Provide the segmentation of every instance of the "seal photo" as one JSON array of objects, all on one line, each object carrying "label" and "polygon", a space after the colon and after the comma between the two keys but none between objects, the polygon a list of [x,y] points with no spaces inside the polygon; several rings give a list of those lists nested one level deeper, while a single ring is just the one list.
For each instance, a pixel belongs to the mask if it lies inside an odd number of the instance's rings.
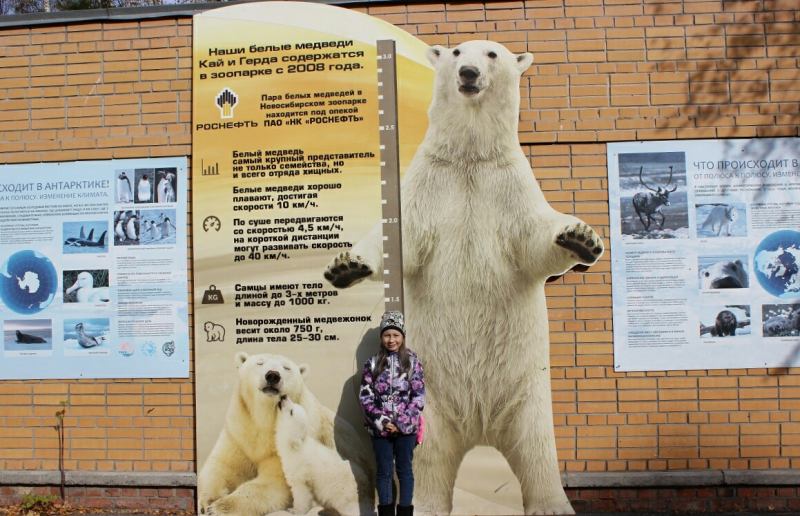
[{"label": "seal photo", "polygon": [[23,333],[16,329],[16,343],[29,344],[46,343],[47,341],[43,338],[30,334]]},{"label": "seal photo", "polygon": [[83,323],[78,323],[75,327],[77,335],[79,345],[84,348],[89,348],[101,345],[102,338],[98,340],[97,338],[85,332]]}]

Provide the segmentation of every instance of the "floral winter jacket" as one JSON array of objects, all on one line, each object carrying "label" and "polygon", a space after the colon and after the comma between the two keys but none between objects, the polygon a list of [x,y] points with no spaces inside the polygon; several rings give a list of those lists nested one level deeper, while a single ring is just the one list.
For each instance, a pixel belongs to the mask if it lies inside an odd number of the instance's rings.
[{"label": "floral winter jacket", "polygon": [[384,430],[385,425],[391,422],[395,424],[401,434],[408,435],[416,434],[419,429],[420,417],[425,401],[425,389],[422,365],[413,352],[409,350],[411,365],[409,372],[400,375],[400,362],[397,352],[387,354],[388,367],[375,378],[373,370],[378,368],[374,357],[365,362],[359,397],[361,406],[365,416],[365,426],[372,436],[388,437],[390,433]]}]

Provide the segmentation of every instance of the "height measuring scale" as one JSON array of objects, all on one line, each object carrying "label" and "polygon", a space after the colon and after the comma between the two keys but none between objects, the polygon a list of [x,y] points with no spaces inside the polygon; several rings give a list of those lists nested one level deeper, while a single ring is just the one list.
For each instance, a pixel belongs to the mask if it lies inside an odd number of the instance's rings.
[{"label": "height measuring scale", "polygon": [[402,239],[400,189],[400,176],[398,122],[396,48],[395,40],[379,40],[376,44],[377,52],[378,100],[380,131],[380,151],[383,249],[383,267],[385,311],[404,311]]}]

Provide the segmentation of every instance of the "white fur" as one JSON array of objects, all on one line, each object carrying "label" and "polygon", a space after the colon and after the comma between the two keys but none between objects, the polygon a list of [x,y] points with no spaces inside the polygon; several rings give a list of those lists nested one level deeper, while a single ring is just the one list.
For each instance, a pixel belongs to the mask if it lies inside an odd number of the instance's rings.
[{"label": "white fur", "polygon": [[738,210],[735,206],[727,205],[725,206],[715,206],[710,212],[706,220],[702,225],[703,229],[710,227],[719,236],[723,228],[726,228],[726,236],[731,236],[731,227],[736,220],[738,220]]},{"label": "white fur", "polygon": [[176,178],[173,173],[169,172],[162,177],[157,186],[157,203],[175,202],[175,192],[171,182]]},{"label": "white fur", "polygon": [[701,270],[701,283],[704,290],[715,288],[712,284],[716,281],[722,281],[729,278],[729,282],[737,282],[742,286],[739,288],[748,288],[749,284],[748,277],[743,264],[742,260],[735,260],[734,262],[726,261],[717,262],[706,268]]},{"label": "white fur", "polygon": [[[323,446],[334,449],[334,438],[341,453],[363,467],[364,471],[371,471],[369,459],[360,452],[360,442],[352,427],[321,405],[306,386],[303,379],[308,370],[306,365],[299,366],[284,356],[263,354],[249,356],[242,351],[235,355],[239,368],[237,385],[231,400],[222,432],[198,476],[198,498],[201,513],[210,514],[245,516],[257,516],[288,509],[292,504],[292,496],[276,449],[275,434],[278,401],[283,394],[289,396],[306,410],[308,424],[308,434]],[[282,376],[274,391],[269,390],[265,374],[275,370]]]},{"label": "white fur", "polygon": [[[403,181],[402,192],[405,297],[408,345],[418,353],[426,372],[425,444],[417,449],[415,461],[415,505],[419,512],[440,515],[451,513],[454,482],[464,455],[476,445],[491,445],[503,453],[521,483],[525,513],[574,513],[561,485],[554,435],[550,385],[548,324],[543,282],[549,277],[563,273],[579,263],[593,264],[602,251],[602,242],[590,228],[571,215],[560,214],[549,206],[518,143],[519,80],[534,58],[530,54],[514,55],[501,45],[481,40],[458,45],[459,53],[437,46],[428,49],[428,57],[436,69],[433,99],[428,113],[430,126]],[[349,253],[341,253],[329,266],[326,277],[344,262],[365,263],[374,273],[371,279],[383,279],[381,228],[377,227]],[[594,254],[586,259],[554,243],[570,231],[593,242]],[[481,90],[471,96],[461,93],[459,71],[468,65],[481,73],[475,84]]]},{"label": "white fur", "polygon": [[315,500],[325,509],[333,509],[341,515],[371,514],[373,510],[372,500],[362,508],[359,507],[359,485],[362,492],[371,487],[371,482],[362,468],[356,464],[341,458],[335,450],[322,444],[314,438],[308,435],[311,423],[303,406],[295,404],[287,397],[281,402],[277,418],[275,439],[277,451],[282,463],[287,482],[291,489],[293,500],[292,513],[306,515],[314,505]]}]

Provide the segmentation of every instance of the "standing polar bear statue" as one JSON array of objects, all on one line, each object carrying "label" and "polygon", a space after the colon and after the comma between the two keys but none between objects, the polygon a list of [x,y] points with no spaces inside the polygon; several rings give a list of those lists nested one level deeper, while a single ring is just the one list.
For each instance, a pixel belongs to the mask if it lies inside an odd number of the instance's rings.
[{"label": "standing polar bear statue", "polygon": [[[426,54],[435,69],[434,92],[429,111],[429,128],[402,182],[403,254],[408,341],[426,366],[426,443],[417,450],[414,467],[416,479],[415,505],[420,513],[441,515],[450,513],[457,471],[467,451],[478,445],[493,446],[504,455],[521,484],[525,514],[574,514],[561,484],[555,444],[550,386],[548,321],[544,290],[546,278],[563,273],[578,264],[593,265],[603,252],[603,244],[596,233],[577,218],[557,212],[546,201],[518,142],[519,80],[534,60],[531,54],[512,55],[503,45],[486,41],[470,41],[451,49],[433,45]],[[338,288],[349,287],[366,278],[382,280],[382,240],[380,224],[351,249],[334,257],[323,276]]]}]

